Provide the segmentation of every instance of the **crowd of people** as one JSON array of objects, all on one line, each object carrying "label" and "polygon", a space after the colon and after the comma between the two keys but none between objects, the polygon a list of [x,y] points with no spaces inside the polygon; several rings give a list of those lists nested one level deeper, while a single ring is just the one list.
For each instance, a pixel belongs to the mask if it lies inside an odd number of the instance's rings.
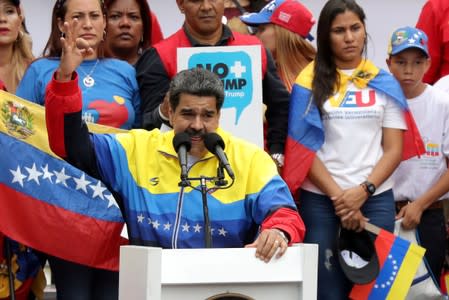
[{"label": "crowd of people", "polygon": [[[45,106],[49,144],[54,153],[79,169],[102,181],[113,194],[125,219],[130,244],[165,248],[254,247],[257,258],[267,262],[283,255],[292,243],[318,243],[318,299],[348,299],[353,284],[344,274],[339,264],[336,244],[341,228],[361,232],[369,222],[392,233],[396,220],[401,219],[403,228],[417,231],[422,246],[427,249],[425,258],[434,277],[441,277],[448,252],[444,208],[449,200],[449,80],[446,76],[448,29],[435,23],[449,22],[449,8],[442,8],[444,1],[430,0],[426,3],[417,24],[405,24],[384,39],[389,40],[386,59],[389,73],[374,65],[367,57],[368,36],[365,11],[355,0],[327,0],[317,18],[299,0],[245,1],[209,0],[175,0],[185,22],[178,31],[164,39],[157,17],[146,0],[56,0],[52,11],[51,32],[41,58],[32,55],[32,38],[27,32],[20,0],[0,0],[0,88],[27,100]],[[221,128],[220,118],[225,102],[225,87],[217,74],[202,68],[179,71],[177,48],[254,45],[260,50],[265,126],[265,150],[238,138]],[[118,299],[118,272],[82,265],[28,247],[0,234],[0,266],[6,265],[5,247],[28,257],[20,262],[17,273],[24,272],[34,279],[17,285],[17,299],[42,299],[43,282],[42,267],[49,261],[59,300]],[[195,183],[179,180],[185,170],[194,178],[214,178],[220,169],[230,186],[222,188],[212,180],[206,184],[210,220],[204,216],[201,188]],[[212,133],[219,135],[218,145],[224,144],[228,162],[235,172],[223,172],[224,164],[208,145]],[[89,132],[86,122],[124,129],[124,133],[100,134]],[[164,231],[146,224],[142,219],[164,224]],[[175,143],[184,134],[188,137],[180,143],[187,155]],[[6,298],[10,291],[0,289],[0,299]],[[156,178],[164,184],[152,184],[147,178]],[[195,226],[195,232],[184,230],[184,226]],[[316,22],[316,37],[310,34]],[[241,29],[233,30],[236,19]]]}]

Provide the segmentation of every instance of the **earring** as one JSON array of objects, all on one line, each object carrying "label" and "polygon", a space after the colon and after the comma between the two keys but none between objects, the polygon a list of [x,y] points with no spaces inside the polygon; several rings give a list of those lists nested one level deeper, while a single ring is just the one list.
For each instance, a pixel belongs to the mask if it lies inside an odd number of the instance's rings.
[{"label": "earring", "polygon": [[61,31],[60,34],[60,38],[65,38],[65,33]]}]

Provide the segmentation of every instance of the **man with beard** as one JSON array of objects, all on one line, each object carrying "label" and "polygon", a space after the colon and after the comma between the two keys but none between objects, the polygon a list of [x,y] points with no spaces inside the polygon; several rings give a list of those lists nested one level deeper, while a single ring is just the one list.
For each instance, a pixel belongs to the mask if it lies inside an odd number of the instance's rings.
[{"label": "man with beard", "polygon": [[168,113],[169,105],[166,96],[170,81],[177,72],[177,48],[184,47],[257,45],[261,47],[263,87],[263,101],[267,108],[265,115],[267,122],[267,148],[280,167],[283,165],[283,157],[284,145],[287,134],[289,103],[289,94],[278,75],[274,61],[269,52],[264,48],[256,37],[232,32],[227,25],[221,24],[224,13],[224,0],[176,0],[181,13],[185,15],[185,21],[183,27],[171,36],[145,51],[136,65],[136,74],[142,101],[141,108],[143,123],[143,127],[149,130],[160,127],[163,123],[169,126]]},{"label": "man with beard", "polygon": [[[102,180],[109,188],[120,196],[121,202],[131,244],[153,246],[165,248],[201,248],[207,246],[205,231],[210,233],[211,247],[256,247],[256,257],[268,263],[275,254],[277,258],[284,254],[289,244],[303,241],[305,229],[286,184],[278,175],[276,166],[268,154],[258,147],[234,137],[219,128],[220,111],[224,98],[223,85],[218,76],[209,71],[200,68],[183,71],[174,77],[170,85],[168,117],[173,130],[161,133],[158,129],[150,131],[139,129],[113,135],[99,134],[89,134],[86,125],[81,126],[81,97],[71,51],[80,51],[73,47],[67,47],[65,62],[61,62],[61,70],[71,68],[72,76],[69,80],[56,74],[46,90],[46,114],[50,146],[54,152],[79,168]],[[227,174],[222,178],[229,183],[221,189],[214,178],[219,178],[220,160],[206,148],[207,138],[212,133],[218,134],[222,140],[221,148],[226,148],[227,160],[235,175]],[[177,153],[172,144],[180,134],[187,137],[183,163],[181,151]],[[210,221],[204,221],[202,196],[207,197]],[[181,185],[179,179],[183,164],[187,183]],[[208,193],[200,192],[205,185]]]}]

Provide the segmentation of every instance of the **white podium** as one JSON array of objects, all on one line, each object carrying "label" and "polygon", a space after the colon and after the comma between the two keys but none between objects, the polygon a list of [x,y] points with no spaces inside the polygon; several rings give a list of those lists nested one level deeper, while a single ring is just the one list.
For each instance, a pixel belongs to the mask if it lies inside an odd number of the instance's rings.
[{"label": "white podium", "polygon": [[288,249],[281,259],[273,258],[268,264],[256,258],[254,248],[175,249],[166,249],[136,246],[122,246],[120,253],[119,300],[159,300],[184,299],[182,300],[222,299],[216,295],[226,296],[237,295],[245,299],[269,300],[276,299],[302,299],[311,300],[316,299],[317,291],[317,279],[318,245],[312,244],[296,244]]}]

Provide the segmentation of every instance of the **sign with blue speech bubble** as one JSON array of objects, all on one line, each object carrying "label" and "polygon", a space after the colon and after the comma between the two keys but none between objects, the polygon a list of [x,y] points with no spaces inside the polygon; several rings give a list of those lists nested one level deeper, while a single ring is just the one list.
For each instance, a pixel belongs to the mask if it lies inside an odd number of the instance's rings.
[{"label": "sign with blue speech bubble", "polygon": [[227,46],[225,47],[204,47],[178,48],[178,71],[188,69],[199,67],[207,69],[218,75],[224,84],[225,99],[221,113],[220,126],[221,127],[239,137],[263,147],[263,116],[262,93],[262,72],[260,46]]}]

